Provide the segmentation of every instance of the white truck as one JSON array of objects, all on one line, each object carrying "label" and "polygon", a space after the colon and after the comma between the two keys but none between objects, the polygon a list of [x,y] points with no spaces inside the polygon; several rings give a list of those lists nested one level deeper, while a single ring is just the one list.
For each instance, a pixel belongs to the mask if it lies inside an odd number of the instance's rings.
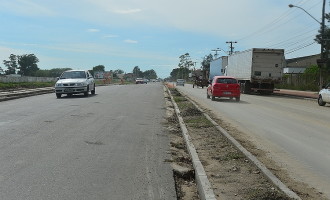
[{"label": "white truck", "polygon": [[233,54],[228,57],[228,64],[223,75],[235,77],[239,82],[241,86],[241,93],[250,93],[254,91],[263,94],[269,94],[273,93],[274,89],[274,84],[281,82],[282,78],[283,69],[285,66],[285,62],[284,49],[271,49],[255,48]]},{"label": "white truck", "polygon": [[223,76],[225,71],[226,66],[228,65],[228,56],[222,56],[222,57],[215,59],[214,60],[210,62],[210,67],[209,80],[212,80],[214,76]]}]

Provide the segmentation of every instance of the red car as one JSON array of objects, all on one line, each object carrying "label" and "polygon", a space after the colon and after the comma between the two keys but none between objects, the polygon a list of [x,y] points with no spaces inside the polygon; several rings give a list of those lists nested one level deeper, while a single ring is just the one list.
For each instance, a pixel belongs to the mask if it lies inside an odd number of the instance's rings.
[{"label": "red car", "polygon": [[231,99],[235,97],[236,101],[240,101],[240,86],[238,82],[234,77],[224,76],[215,76],[210,84],[207,89],[207,98],[212,98],[210,99],[215,100],[215,97],[228,97]]}]

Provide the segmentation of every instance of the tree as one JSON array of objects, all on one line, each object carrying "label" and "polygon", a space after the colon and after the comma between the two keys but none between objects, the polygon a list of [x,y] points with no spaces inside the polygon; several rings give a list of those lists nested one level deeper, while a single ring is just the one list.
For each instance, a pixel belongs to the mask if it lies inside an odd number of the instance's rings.
[{"label": "tree", "polygon": [[93,76],[94,76],[95,72],[105,72],[105,66],[103,65],[96,65],[98,66],[94,66],[92,70],[90,71]]},{"label": "tree", "polygon": [[39,70],[35,72],[35,76],[38,77],[51,77],[50,74],[50,70]]},{"label": "tree", "polygon": [[143,73],[138,66],[135,66],[133,70],[134,77],[137,77],[135,78],[140,77],[140,79],[143,75]]},{"label": "tree", "polygon": [[116,74],[124,74],[124,71],[120,69],[117,69],[116,71],[115,69],[113,73]]},{"label": "tree", "polygon": [[172,80],[181,79],[183,78],[181,77],[185,77],[184,76],[189,74],[190,70],[186,68],[177,68],[173,69],[171,73],[170,72],[171,78]]},{"label": "tree", "polygon": [[[330,52],[330,29],[329,27],[325,25],[324,28],[324,32],[322,36],[322,24],[319,31],[318,31],[319,33],[315,38],[314,40],[320,44],[323,44],[323,50],[322,48],[323,55],[321,55],[323,59],[327,59],[329,58],[328,56]],[[326,21],[330,22],[330,13],[326,13],[325,16],[324,15]],[[330,69],[330,62],[328,59],[327,61],[326,68],[328,71],[329,73]],[[321,67],[321,71],[323,71],[322,69]]]},{"label": "tree", "polygon": [[7,70],[5,72],[7,75],[12,74],[16,74],[16,70],[18,67],[17,60],[17,56],[13,54],[12,53],[9,57],[9,61],[5,60],[3,60],[3,64],[7,67]]},{"label": "tree", "polygon": [[23,54],[25,55],[17,56],[18,57],[17,61],[19,65],[19,74],[27,76],[31,76],[35,75],[36,71],[40,70],[39,69],[37,64],[39,61],[39,59],[33,54]]},{"label": "tree", "polygon": [[150,70],[145,70],[147,71],[143,72],[143,76],[148,79],[157,79],[157,73],[152,69]]},{"label": "tree", "polygon": [[309,75],[317,75],[319,73],[319,69],[317,65],[313,65],[307,68],[306,69],[304,72],[304,74]]},{"label": "tree", "polygon": [[98,65],[92,68],[94,69],[91,71],[96,72],[104,72],[105,70],[105,66],[103,65]]},{"label": "tree", "polygon": [[69,70],[73,70],[70,68],[52,68],[54,69],[46,70],[48,69],[44,70],[40,69],[41,70],[36,71],[35,76],[40,77],[59,77],[63,72]]},{"label": "tree", "polygon": [[209,75],[210,68],[210,64],[213,59],[213,55],[211,54],[207,55],[203,58],[202,64],[201,62],[203,73],[203,77],[208,78],[207,75]]},{"label": "tree", "polygon": [[[189,68],[194,65],[190,58],[189,52],[184,54],[179,57],[180,60],[178,65],[181,71],[181,78],[183,79],[187,79],[189,75]],[[187,70],[185,69],[188,69],[188,72],[187,74],[185,73]],[[179,78],[178,76],[177,78]]]},{"label": "tree", "polygon": [[124,74],[124,71],[120,69],[115,70],[113,71],[113,75],[116,79],[117,78],[119,77],[116,75],[120,74]]},{"label": "tree", "polygon": [[72,68],[54,68],[50,70],[50,77],[58,77],[65,71],[72,70]]}]

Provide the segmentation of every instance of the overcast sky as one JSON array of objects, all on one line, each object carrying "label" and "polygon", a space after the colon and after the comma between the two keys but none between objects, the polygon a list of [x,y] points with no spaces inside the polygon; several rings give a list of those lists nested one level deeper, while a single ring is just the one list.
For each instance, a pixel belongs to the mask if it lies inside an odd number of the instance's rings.
[{"label": "overcast sky", "polygon": [[[142,71],[154,69],[161,78],[168,77],[171,71],[178,66],[180,55],[189,53],[198,68],[204,56],[216,52],[210,51],[218,48],[224,50],[219,52],[219,56],[224,56],[229,49],[228,41],[238,41],[234,45],[236,51],[241,51],[253,48],[285,48],[286,58],[292,58],[316,54],[320,53],[320,44],[312,43],[321,25],[299,8],[289,8],[287,4],[293,4],[303,8],[317,19],[321,21],[322,0],[0,0],[0,66],[4,68],[2,61],[8,59],[10,54],[20,55],[25,54],[34,54],[41,60],[38,64],[39,68],[46,69],[69,67],[75,69],[91,69],[97,65],[104,65],[107,71],[121,69],[127,73],[132,72],[134,66],[139,66]],[[329,2],[326,2],[326,12],[329,12]]]}]

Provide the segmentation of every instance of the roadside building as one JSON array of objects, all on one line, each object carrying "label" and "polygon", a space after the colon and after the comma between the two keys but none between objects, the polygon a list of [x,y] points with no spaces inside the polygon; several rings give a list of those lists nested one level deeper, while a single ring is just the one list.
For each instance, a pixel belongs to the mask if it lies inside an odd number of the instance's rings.
[{"label": "roadside building", "polygon": [[304,75],[305,70],[310,67],[313,66],[317,65],[317,60],[320,59],[320,54],[315,54],[317,55],[313,55],[307,56],[294,58],[290,59],[286,59],[286,66],[283,70],[283,74],[284,76],[282,82],[285,84],[287,84],[295,86],[314,85],[318,85],[319,79],[318,81],[319,75],[313,76],[315,75],[310,75],[308,76]]},{"label": "roadside building", "polygon": [[286,66],[287,67],[283,68],[283,73],[286,74],[299,74],[304,73],[305,69],[311,67],[309,66],[317,65],[317,60],[320,59],[320,54],[315,54],[317,55],[312,55],[308,56],[286,59]]}]

